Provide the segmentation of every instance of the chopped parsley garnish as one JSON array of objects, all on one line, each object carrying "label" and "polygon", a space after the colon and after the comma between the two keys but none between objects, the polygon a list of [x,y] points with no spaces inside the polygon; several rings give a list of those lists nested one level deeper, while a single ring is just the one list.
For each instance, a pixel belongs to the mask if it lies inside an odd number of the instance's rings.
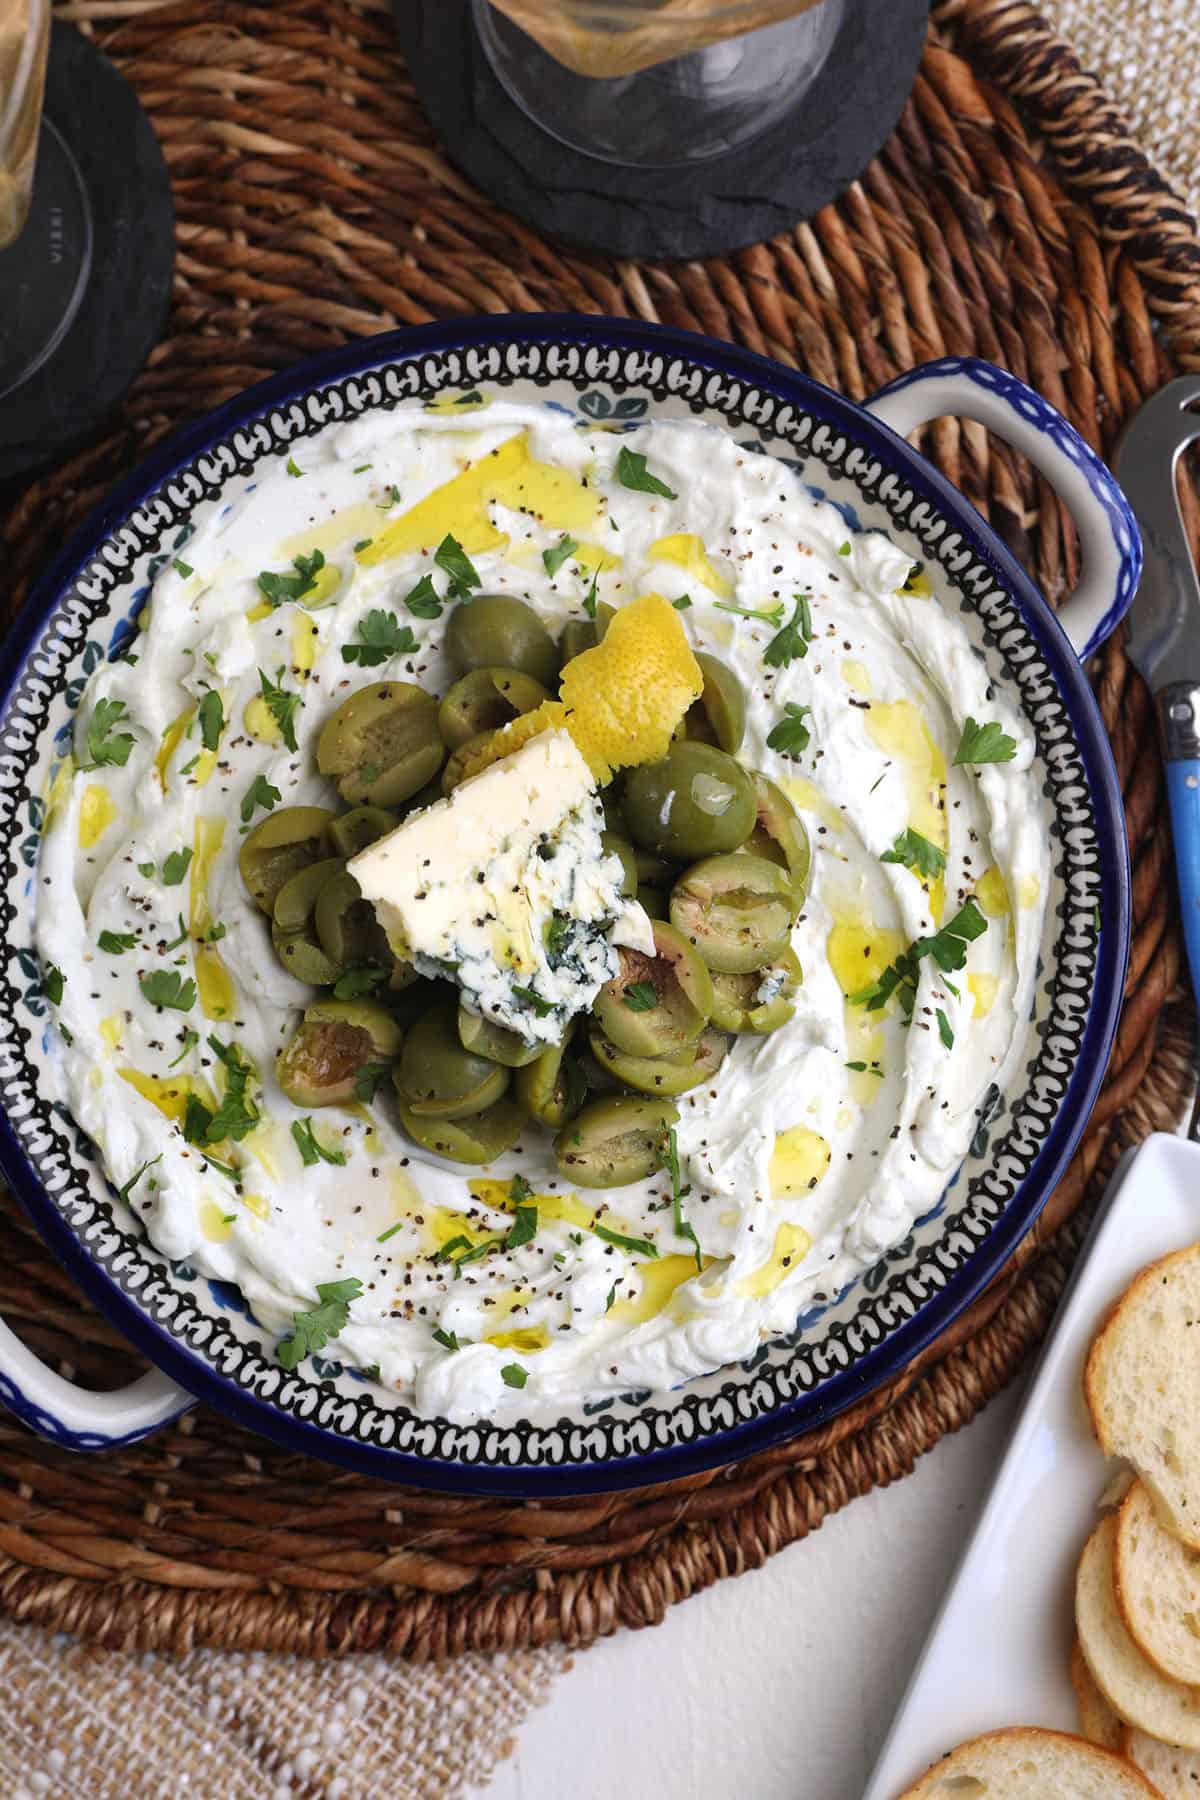
[{"label": "chopped parsley garnish", "polygon": [[921,834],[911,828],[907,828],[896,837],[890,850],[880,857],[881,863],[896,864],[909,868],[924,879],[934,881],[943,874],[946,864],[946,853]]},{"label": "chopped parsley garnish", "polygon": [[289,751],[296,752],[298,747],[295,732],[295,715],[301,704],[300,694],[287,692],[282,685],[273,684],[264,672],[259,668],[262,697],[279,728],[284,744]]},{"label": "chopped parsley garnish", "polygon": [[648,471],[646,455],[621,447],[616,462],[616,474],[620,483],[630,489],[674,499],[677,494],[666,483]]},{"label": "chopped parsley garnish", "polygon": [[403,599],[403,604],[416,616],[428,619],[440,618],[443,609],[442,602],[434,585],[431,575],[425,573]]},{"label": "chopped parsley garnish", "polygon": [[413,654],[419,650],[419,644],[410,627],[401,625],[395,613],[374,608],[358,625],[358,641],[341,646],[342,661],[368,666],[378,666],[393,656]]},{"label": "chopped parsley garnish", "polygon": [[618,1283],[614,1282],[609,1291],[606,1299],[605,1310],[606,1315],[611,1310],[615,1302]]},{"label": "chopped parsley garnish", "polygon": [[243,822],[249,822],[256,808],[261,807],[268,811],[273,809],[280,801],[282,797],[281,792],[260,773],[243,796],[240,807],[240,814]]},{"label": "chopped parsley garnish", "polygon": [[813,633],[809,597],[803,594],[794,596],[795,604],[792,619],[770,641],[763,654],[763,661],[770,666],[780,668],[788,666],[792,661],[806,656]]},{"label": "chopped parsley garnish", "polygon": [[119,1199],[124,1203],[128,1203],[133,1189],[150,1168],[162,1161],[162,1152],[154,1157],[144,1162],[125,1183],[117,1191]]},{"label": "chopped parsley garnish", "polygon": [[98,937],[98,947],[107,954],[118,955],[136,947],[138,937],[133,933],[116,933],[109,930],[102,930]]},{"label": "chopped parsley garnish", "polygon": [[621,1234],[593,1221],[590,1227],[592,1232],[606,1242],[625,1250],[641,1254],[651,1259],[656,1259],[658,1255],[657,1249],[650,1241]]},{"label": "chopped parsley garnish", "polygon": [[952,1049],[955,1041],[955,1035],[944,1009],[938,1008],[936,1014],[940,1039],[947,1049]]},{"label": "chopped parsley garnish", "polygon": [[537,1206],[517,1202],[514,1211],[514,1221],[504,1239],[504,1249],[509,1250],[516,1249],[533,1240],[538,1230],[539,1218]]},{"label": "chopped parsley garnish", "polygon": [[849,540],[845,540],[839,547],[837,554],[843,557],[848,557],[851,553],[852,546]]},{"label": "chopped parsley garnish", "polygon": [[204,941],[210,943],[220,941],[226,934],[227,928],[224,923],[216,922],[208,926],[204,933]]},{"label": "chopped parsley garnish", "polygon": [[514,996],[528,1004],[539,1018],[547,1016],[554,1010],[553,1004],[546,1001],[530,988],[514,985],[511,990]]},{"label": "chopped parsley garnish", "polygon": [[385,1243],[402,1230],[405,1222],[401,1219],[376,1237],[376,1243]]},{"label": "chopped parsley garnish", "polygon": [[257,579],[258,588],[268,602],[275,607],[289,601],[298,601],[315,587],[317,574],[325,565],[325,557],[318,548],[308,556],[301,555],[293,559],[294,574],[284,574],[268,571],[260,572]]},{"label": "chopped parsley garnish", "polygon": [[180,772],[182,776],[186,777],[195,769],[200,759],[199,753],[190,759],[186,765],[184,765]]},{"label": "chopped parsley garnish", "polygon": [[303,473],[290,455],[286,465],[286,470],[288,475],[294,477],[300,477]]},{"label": "chopped parsley garnish", "polygon": [[162,946],[163,952],[169,952],[177,948],[186,941],[189,935],[189,931],[183,920],[182,913],[178,917],[178,932],[176,937]]},{"label": "chopped parsley garnish", "polygon": [[439,1327],[432,1331],[433,1340],[447,1350],[452,1352],[457,1351],[460,1347],[459,1341],[455,1333]]},{"label": "chopped parsley garnish", "polygon": [[562,951],[571,931],[571,922],[568,916],[554,911],[545,928],[544,939],[548,956],[552,959]]},{"label": "chopped parsley garnish", "polygon": [[648,1011],[656,1008],[658,1004],[657,990],[653,982],[647,980],[633,983],[623,993],[623,1003],[632,1010],[638,1012]]},{"label": "chopped parsley garnish", "polygon": [[187,1056],[190,1051],[199,1041],[199,1035],[196,1031],[188,1029],[185,1033],[182,1047],[177,1057],[168,1064],[168,1069],[173,1069]]},{"label": "chopped parsley garnish", "polygon": [[139,987],[146,1000],[155,1007],[186,1011],[195,1004],[197,993],[195,981],[190,978],[183,980],[177,970],[158,970],[139,977]]},{"label": "chopped parsley garnish", "polygon": [[321,1161],[337,1166],[346,1165],[346,1155],[342,1150],[329,1150],[315,1136],[311,1115],[301,1120],[294,1120],[291,1125],[291,1133],[305,1167],[313,1166]]},{"label": "chopped parsley garnish", "polygon": [[209,1142],[217,1143],[228,1137],[238,1140],[247,1135],[260,1121],[261,1114],[247,1095],[248,1083],[254,1071],[252,1065],[242,1057],[236,1045],[225,1045],[213,1035],[207,1038],[208,1046],[224,1067],[226,1084],[217,1112],[213,1115],[208,1132]]},{"label": "chopped parsley garnish", "polygon": [[195,1094],[188,1094],[182,1126],[183,1136],[187,1142],[202,1145],[208,1142],[208,1132],[214,1115],[199,1099]]},{"label": "chopped parsley garnish", "polygon": [[278,1345],[277,1356],[280,1363],[286,1370],[294,1370],[306,1356],[321,1349],[345,1327],[349,1317],[350,1303],[363,1292],[362,1283],[358,1278],[351,1277],[337,1282],[317,1284],[318,1306],[312,1310],[294,1314],[294,1331]]},{"label": "chopped parsley garnish", "polygon": [[523,1204],[531,1198],[533,1191],[527,1180],[519,1172],[513,1176],[509,1189],[509,1197],[514,1205]]},{"label": "chopped parsley garnish", "polygon": [[965,722],[959,744],[953,760],[953,766],[1006,762],[1014,759],[1017,749],[1016,741],[1004,731],[998,721],[992,721],[980,724],[968,715]]},{"label": "chopped parsley garnish", "polygon": [[448,532],[434,553],[434,563],[449,576],[448,596],[453,599],[468,598],[472,589],[481,586],[481,579],[470,560],[455,537]]},{"label": "chopped parsley garnish", "polygon": [[139,873],[146,879],[153,879],[156,875],[157,871],[155,863],[151,862],[141,863],[136,865]]},{"label": "chopped parsley garnish", "polygon": [[715,601],[713,608],[772,625],[775,628],[781,625],[784,617],[784,602],[779,602],[773,608],[756,609],[746,608],[730,602]]},{"label": "chopped parsley garnish", "polygon": [[369,1105],[374,1099],[380,1085],[389,1073],[390,1065],[384,1062],[370,1062],[359,1068],[354,1077],[353,1089],[356,1100]]},{"label": "chopped parsley garnish", "polygon": [[512,1363],[502,1367],[501,1372],[502,1379],[510,1387],[517,1389],[524,1389],[528,1379],[528,1371],[518,1364]]},{"label": "chopped parsley garnish", "polygon": [[543,551],[542,558],[547,575],[553,577],[561,567],[579,548],[578,542],[569,535],[564,535],[554,547]]},{"label": "chopped parsley garnish", "polygon": [[127,719],[127,707],[124,701],[101,698],[96,704],[87,728],[86,737],[88,760],[83,766],[85,770],[106,766],[125,766],[135,742],[133,735],[128,732],[116,732],[114,728],[120,722]]},{"label": "chopped parsley garnish", "polygon": [[703,1271],[702,1251],[695,1229],[683,1215],[682,1202],[691,1191],[690,1184],[683,1184],[681,1180],[676,1132],[673,1126],[660,1146],[659,1159],[660,1166],[669,1175],[672,1185],[673,1221],[676,1234],[692,1244],[698,1273]]},{"label": "chopped parsley garnish", "polygon": [[683,611],[691,608],[693,604],[689,594],[685,594],[670,602],[675,610]]},{"label": "chopped parsley garnish", "polygon": [[968,944],[983,934],[987,927],[987,920],[973,898],[968,898],[958,913],[935,934],[918,939],[882,972],[878,979],[849,997],[850,1004],[863,1005],[869,1011],[880,1010],[897,990],[906,1019],[911,1019],[917,985],[919,961],[931,955],[943,972],[958,970],[965,965]]},{"label": "chopped parsley garnish", "polygon": [[48,1000],[55,1005],[61,1004],[64,989],[65,977],[62,972],[56,965],[47,964],[43,972],[42,983],[43,990]]},{"label": "chopped parsley garnish", "polygon": [[184,579],[190,578],[194,572],[192,567],[179,558],[175,558],[172,565],[176,572]]},{"label": "chopped parsley garnish", "polygon": [[884,1072],[876,1061],[868,1064],[864,1061],[848,1061],[843,1065],[849,1070],[862,1073],[869,1073],[881,1080],[884,1079]]},{"label": "chopped parsley garnish", "polygon": [[179,885],[183,880],[191,862],[193,853],[191,848],[186,846],[169,854],[164,860],[162,866],[162,877],[164,885],[169,886]]},{"label": "chopped parsley garnish", "polygon": [[225,723],[223,703],[221,696],[214,688],[205,693],[198,710],[203,747],[209,751],[216,751]]},{"label": "chopped parsley garnish", "polygon": [[[378,510],[387,511],[391,507],[400,503],[400,492],[397,484],[391,484],[384,492],[383,502]],[[364,465],[368,468],[372,465]]]},{"label": "chopped parsley garnish", "polygon": [[375,540],[371,537],[367,537],[358,540],[354,543],[353,548],[354,553],[358,554],[371,545]]},{"label": "chopped parsley garnish", "polygon": [[812,716],[812,709],[808,706],[788,702],[785,706],[784,717],[778,721],[768,734],[767,745],[785,757],[796,758],[807,749],[811,740],[811,732],[806,720]]},{"label": "chopped parsley garnish", "polygon": [[599,568],[593,571],[589,587],[583,598],[583,608],[588,617],[594,621],[597,617],[598,603],[598,586]]},{"label": "chopped parsley garnish", "polygon": [[372,992],[387,979],[388,971],[376,965],[366,964],[353,967],[345,971],[334,984],[334,997],[340,1000],[351,1000]]}]

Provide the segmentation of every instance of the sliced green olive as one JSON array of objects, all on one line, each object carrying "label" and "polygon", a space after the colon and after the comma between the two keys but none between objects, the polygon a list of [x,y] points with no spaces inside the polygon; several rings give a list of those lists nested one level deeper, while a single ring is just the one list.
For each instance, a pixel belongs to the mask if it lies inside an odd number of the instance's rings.
[{"label": "sliced green olive", "polygon": [[316,936],[326,955],[342,969],[367,964],[390,968],[394,959],[386,934],[379,923],[373,906],[362,897],[358,882],[344,868],[324,883],[316,898],[313,917]]},{"label": "sliced green olive", "polygon": [[637,899],[652,920],[667,920],[669,916],[669,888],[651,883],[639,883],[637,891]]},{"label": "sliced green olive", "polygon": [[737,974],[759,969],[779,956],[786,947],[799,904],[786,869],[762,857],[743,853],[705,858],[688,869],[673,888],[670,905],[671,922],[698,951],[710,970]]},{"label": "sliced green olive", "polygon": [[550,687],[555,683],[560,666],[558,650],[535,610],[524,601],[512,595],[482,593],[455,606],[450,615],[444,639],[445,652],[452,668],[460,675],[475,669],[502,668],[519,671]]},{"label": "sliced green olive", "polygon": [[447,760],[441,774],[440,791],[442,798],[452,793],[465,777],[465,772],[470,760],[481,746],[489,740],[492,734],[487,731],[472,737],[453,751]]},{"label": "sliced green olive", "polygon": [[415,1115],[443,1119],[463,1117],[484,1111],[503,1096],[509,1083],[509,1070],[463,1047],[457,1031],[457,1007],[443,1003],[424,1015],[407,1033],[401,1059],[393,1071],[393,1082],[400,1099]]},{"label": "sliced green olive", "polygon": [[345,866],[341,858],[332,857],[310,864],[291,877],[279,890],[275,898],[273,913],[275,925],[283,930],[294,930],[304,925],[314,912],[318,897],[326,884],[335,877],[343,873]]},{"label": "sliced green olive", "polygon": [[807,888],[811,855],[808,833],[801,817],[784,792],[770,779],[758,771],[751,771],[751,780],[755,795],[757,823],[744,847],[747,851],[775,861],[788,869],[798,901],[802,904]]},{"label": "sliced green olive", "polygon": [[587,1084],[577,1058],[568,1048],[568,1039],[563,1044],[546,1046],[533,1062],[518,1070],[514,1077],[514,1093],[518,1102],[528,1115],[539,1123],[553,1129],[559,1128],[577,1113],[586,1096]]},{"label": "sliced green olive", "polygon": [[739,1034],[769,1034],[790,1020],[795,1013],[795,996],[803,979],[800,961],[789,947],[764,967],[748,973],[714,973],[712,977],[714,996],[711,1022],[722,1030]]},{"label": "sliced green olive", "polygon": [[457,1016],[457,1028],[461,1045],[475,1055],[510,1068],[522,1068],[539,1057],[544,1047],[540,1043],[529,1044],[517,1033],[507,1029],[469,1010],[465,1005],[460,1003]]},{"label": "sliced green olive", "polygon": [[519,1139],[525,1120],[520,1108],[509,1098],[504,1098],[485,1110],[475,1114],[454,1118],[421,1116],[402,1101],[397,1109],[407,1134],[421,1147],[454,1161],[474,1165],[486,1165],[514,1146]]},{"label": "sliced green olive", "polygon": [[355,1098],[355,1081],[361,1070],[369,1064],[392,1061],[399,1053],[403,1037],[400,1028],[385,1008],[368,1001],[342,1002],[326,1000],[306,1009],[300,1027],[276,1060],[276,1075],[283,1092],[297,1105],[305,1107],[345,1103]]},{"label": "sliced green olive", "polygon": [[749,775],[734,758],[716,747],[688,739],[675,740],[663,761],[634,769],[627,781],[622,808],[634,843],[659,855],[684,860],[730,851],[742,844],[756,823],[755,798]]},{"label": "sliced green olive", "polygon": [[627,839],[610,830],[604,830],[602,834],[602,843],[605,854],[618,856],[622,866],[622,878],[619,892],[626,897],[632,897],[637,893],[639,877],[634,849]]},{"label": "sliced green olive", "polygon": [[283,968],[296,979],[314,986],[328,986],[337,980],[343,970],[325,954],[317,940],[311,922],[297,928],[285,929],[273,924],[271,934],[275,952]]},{"label": "sliced green olive", "polygon": [[659,1166],[666,1133],[679,1121],[677,1108],[658,1100],[616,1096],[592,1100],[554,1137],[555,1160],[562,1175],[576,1185],[588,1187],[621,1187],[651,1175]]},{"label": "sliced green olive", "polygon": [[590,1050],[600,1068],[625,1087],[651,1095],[677,1096],[701,1085],[712,1077],[723,1061],[730,1041],[724,1034],[711,1028],[704,1031],[696,1044],[667,1056],[641,1056],[620,1050],[606,1039],[597,1025],[589,1035]]},{"label": "sliced green olive", "polygon": [[725,663],[705,652],[696,652],[696,660],[702,671],[704,684],[702,694],[685,716],[685,730],[688,738],[715,744],[728,754],[737,754],[744,737],[746,710],[745,693],[738,676]]},{"label": "sliced green olive", "polygon": [[645,882],[670,888],[679,870],[679,863],[638,846],[634,851],[636,872],[640,883]]},{"label": "sliced green olive", "polygon": [[585,617],[568,619],[560,632],[559,647],[561,658],[564,664],[585,651],[594,647],[599,641],[597,622]]},{"label": "sliced green olive", "polygon": [[247,837],[239,851],[239,869],[247,888],[262,911],[271,917],[277,894],[290,878],[328,853],[329,833],[335,816],[329,809],[316,807],[285,807],[265,818]]},{"label": "sliced green olive", "polygon": [[431,695],[414,683],[394,681],[370,684],[353,692],[326,721],[317,743],[317,763],[322,774],[336,778],[340,794],[350,805],[398,806],[424,786],[439,770],[446,754],[437,725],[437,703]]},{"label": "sliced green olive", "polygon": [[712,979],[700,955],[670,923],[653,922],[655,955],[651,957],[628,947],[619,948],[619,973],[602,987],[591,1009],[605,1034],[618,1049],[642,1057],[656,1057],[680,1050],[696,1041],[712,1013]]},{"label": "sliced green olive", "polygon": [[329,828],[329,836],[337,853],[348,860],[393,830],[399,822],[398,816],[380,807],[365,805],[354,808],[334,818]]},{"label": "sliced green olive", "polygon": [[547,689],[533,677],[513,668],[491,667],[470,670],[452,685],[438,709],[438,725],[444,742],[452,751],[474,736],[501,728],[517,717],[534,710],[550,697]]}]

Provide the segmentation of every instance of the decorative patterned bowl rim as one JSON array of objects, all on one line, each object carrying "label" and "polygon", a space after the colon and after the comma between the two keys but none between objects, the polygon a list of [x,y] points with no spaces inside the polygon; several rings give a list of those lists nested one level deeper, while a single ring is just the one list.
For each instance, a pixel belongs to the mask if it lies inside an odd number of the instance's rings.
[{"label": "decorative patterned bowl rim", "polygon": [[1120,1015],[1130,930],[1130,884],[1123,804],[1110,746],[1083,668],[1055,616],[1017,561],[963,495],[912,447],[863,407],[803,374],[748,350],[674,327],[574,314],[506,314],[428,324],[350,342],[288,367],[178,430],[121,480],[80,526],[35,586],[0,651],[0,726],[7,717],[19,679],[47,618],[77,574],[136,508],[175,473],[235,430],[330,383],[429,354],[511,345],[575,343],[599,349],[674,355],[719,377],[740,379],[851,437],[950,520],[972,552],[1006,590],[1049,666],[1066,707],[1094,813],[1098,842],[1098,880],[1104,911],[1089,1009],[1063,1099],[1023,1181],[984,1241],[907,1321],[815,1389],[762,1414],[685,1442],[596,1463],[480,1465],[386,1449],[329,1431],[239,1387],[143,1311],[91,1255],[49,1198],[6,1112],[0,1109],[0,1167],[35,1228],[89,1298],[136,1348],[195,1397],[283,1446],[389,1480],[461,1493],[539,1497],[612,1491],[672,1480],[737,1461],[826,1423],[848,1406],[894,1379],[942,1334],[991,1281],[1033,1224],[1072,1155],[1105,1074]]}]

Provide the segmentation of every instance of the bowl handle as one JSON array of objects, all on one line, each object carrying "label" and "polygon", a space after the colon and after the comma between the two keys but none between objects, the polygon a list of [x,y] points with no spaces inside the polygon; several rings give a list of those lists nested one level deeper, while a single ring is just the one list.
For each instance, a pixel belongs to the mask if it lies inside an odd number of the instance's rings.
[{"label": "bowl handle", "polygon": [[1070,512],[1080,534],[1083,568],[1075,593],[1056,611],[1058,620],[1081,660],[1092,654],[1123,618],[1136,592],[1141,569],[1141,540],[1134,514],[1110,471],[1067,420],[1027,385],[999,367],[978,359],[950,357],[924,364],[894,380],[865,403],[868,411],[903,437],[940,416],[960,416],[978,421],[1026,456],[1049,481]]},{"label": "bowl handle", "polygon": [[194,1405],[194,1398],[157,1369],[110,1393],[95,1393],[82,1388],[51,1370],[0,1320],[0,1401],[37,1433],[66,1448],[77,1450],[104,1450],[139,1441]]}]

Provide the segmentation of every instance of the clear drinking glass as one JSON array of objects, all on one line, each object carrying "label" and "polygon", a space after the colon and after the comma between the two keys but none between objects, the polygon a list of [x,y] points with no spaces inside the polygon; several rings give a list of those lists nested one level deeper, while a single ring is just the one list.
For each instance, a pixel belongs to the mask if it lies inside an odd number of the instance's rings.
[{"label": "clear drinking glass", "polygon": [[50,27],[50,0],[0,0],[0,250],[13,243],[22,231],[29,211],[39,136]]},{"label": "clear drinking glass", "polygon": [[824,65],[850,0],[472,0],[476,26],[491,64],[513,99],[537,124],[575,149],[623,165],[668,166],[717,156],[752,140],[798,102]]}]

